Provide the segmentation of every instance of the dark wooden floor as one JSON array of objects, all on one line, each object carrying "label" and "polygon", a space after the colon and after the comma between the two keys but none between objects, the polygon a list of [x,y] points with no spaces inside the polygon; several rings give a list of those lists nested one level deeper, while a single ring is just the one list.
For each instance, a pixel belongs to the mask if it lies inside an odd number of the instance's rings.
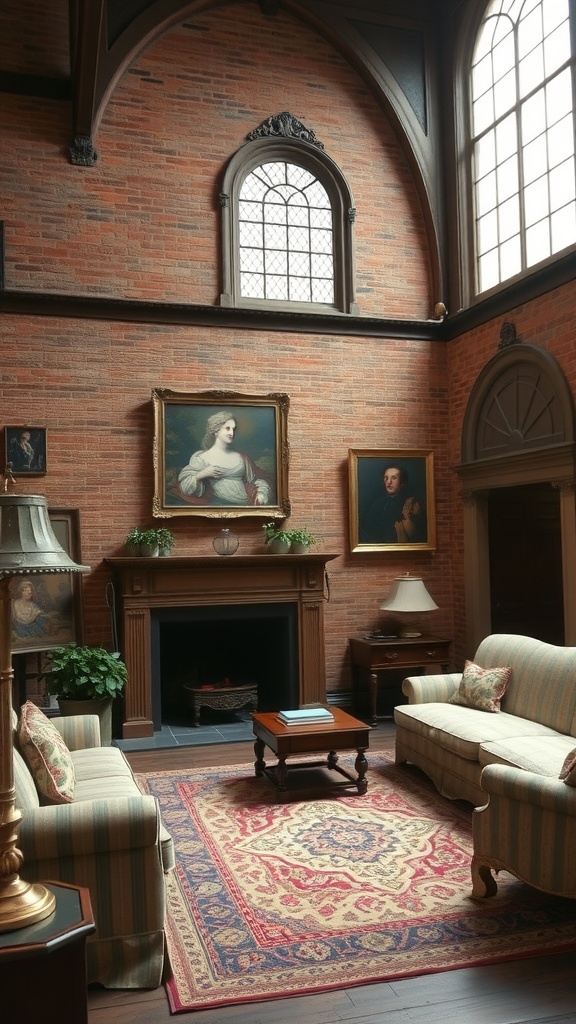
[{"label": "dark wooden floor", "polygon": [[[164,1024],[169,1021],[193,1020],[194,1024],[390,1024],[576,1024],[576,953],[531,958],[508,963],[427,975],[395,982],[356,987],[327,993],[195,1012],[172,1017],[163,987],[153,991],[112,991],[92,987],[88,994],[89,1024]],[[129,754],[129,760],[137,772],[253,762],[253,750],[251,742]],[[384,724],[371,734],[370,751],[393,748],[393,726]]]}]

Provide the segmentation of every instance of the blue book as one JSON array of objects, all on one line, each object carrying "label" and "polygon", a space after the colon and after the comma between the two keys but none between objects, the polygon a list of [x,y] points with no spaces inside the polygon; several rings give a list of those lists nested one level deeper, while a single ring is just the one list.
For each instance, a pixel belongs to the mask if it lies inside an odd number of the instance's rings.
[{"label": "blue book", "polygon": [[295,724],[318,723],[324,722],[328,723],[334,721],[334,716],[329,710],[322,708],[304,708],[294,710],[280,711],[279,716],[280,720],[287,724]]}]

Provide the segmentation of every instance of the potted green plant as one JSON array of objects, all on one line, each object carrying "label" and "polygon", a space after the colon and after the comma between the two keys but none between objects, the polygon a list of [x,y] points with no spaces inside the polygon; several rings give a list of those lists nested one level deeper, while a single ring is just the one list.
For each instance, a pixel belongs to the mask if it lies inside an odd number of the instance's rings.
[{"label": "potted green plant", "polygon": [[290,550],[294,553],[303,553],[309,550],[309,548],[318,542],[319,538],[313,534],[305,527],[300,529],[294,529],[289,531],[291,542]]},{"label": "potted green plant", "polygon": [[175,538],[172,532],[167,527],[161,527],[156,530],[159,555],[161,556],[165,556],[169,555],[175,543]]},{"label": "potted green plant", "polygon": [[141,554],[145,556],[156,556],[160,554],[168,554],[175,541],[172,532],[165,527],[157,528],[152,527],[143,531],[140,547]]},{"label": "potted green plant", "polygon": [[48,693],[57,696],[61,715],[80,714],[97,714],[100,720],[101,736],[103,745],[110,745],[112,737],[112,703],[114,698],[122,694],[127,680],[127,669],[118,652],[110,652],[101,646],[81,646],[73,643],[47,651],[48,669],[43,675]]},{"label": "potted green plant", "polygon": [[139,555],[144,531],[139,527],[135,527],[130,530],[125,539],[125,546],[128,553],[134,555]]},{"label": "potted green plant", "polygon": [[289,552],[291,544],[291,538],[289,532],[282,529],[280,525],[272,521],[267,523],[263,524],[263,528],[265,536],[266,550],[270,553],[280,554]]},{"label": "potted green plant", "polygon": [[146,528],[136,527],[129,532],[126,538],[125,544],[132,554],[145,556],[168,555],[175,543],[174,534],[167,527],[156,527]]},{"label": "potted green plant", "polygon": [[143,530],[140,547],[140,552],[142,556],[151,557],[156,557],[159,553],[159,546],[157,534],[157,530],[154,528],[150,528]]}]

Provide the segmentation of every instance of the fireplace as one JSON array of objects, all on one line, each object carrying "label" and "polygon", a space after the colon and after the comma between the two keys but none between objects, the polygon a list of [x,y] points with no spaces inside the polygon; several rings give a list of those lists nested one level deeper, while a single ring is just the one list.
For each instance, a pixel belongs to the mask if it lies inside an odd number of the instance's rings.
[{"label": "fireplace", "polygon": [[295,603],[268,603],[176,608],[153,610],[151,617],[152,713],[154,729],[160,729],[163,721],[176,718],[191,717],[186,687],[211,687],[257,685],[258,709],[262,711],[298,707],[298,660],[297,607]]},{"label": "fireplace", "polygon": [[[118,612],[122,653],[128,669],[128,682],[125,690],[123,735],[125,739],[149,736],[161,726],[163,674],[168,670],[162,664],[163,653],[180,630],[191,630],[199,636],[212,632],[250,630],[250,647],[263,651],[265,665],[282,642],[284,666],[278,660],[257,679],[259,704],[274,710],[274,706],[297,707],[326,702],[324,638],[325,565],[335,554],[275,555],[264,554],[226,557],[106,558],[112,572]],[[206,663],[191,662],[191,673],[211,671]],[[252,674],[249,661],[233,671]],[[270,690],[271,676],[278,685],[277,691]],[[221,661],[217,674],[225,670]]]}]

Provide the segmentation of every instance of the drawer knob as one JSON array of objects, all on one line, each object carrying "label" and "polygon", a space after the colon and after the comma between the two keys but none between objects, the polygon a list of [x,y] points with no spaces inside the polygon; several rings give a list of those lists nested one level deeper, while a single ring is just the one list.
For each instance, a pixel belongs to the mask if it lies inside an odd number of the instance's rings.
[{"label": "drawer knob", "polygon": [[435,650],[428,650],[427,653],[428,657],[433,658],[437,656],[437,651]]},{"label": "drawer knob", "polygon": [[394,653],[386,653],[386,656],[387,660],[392,661],[396,659],[397,659],[398,655],[395,651]]}]

